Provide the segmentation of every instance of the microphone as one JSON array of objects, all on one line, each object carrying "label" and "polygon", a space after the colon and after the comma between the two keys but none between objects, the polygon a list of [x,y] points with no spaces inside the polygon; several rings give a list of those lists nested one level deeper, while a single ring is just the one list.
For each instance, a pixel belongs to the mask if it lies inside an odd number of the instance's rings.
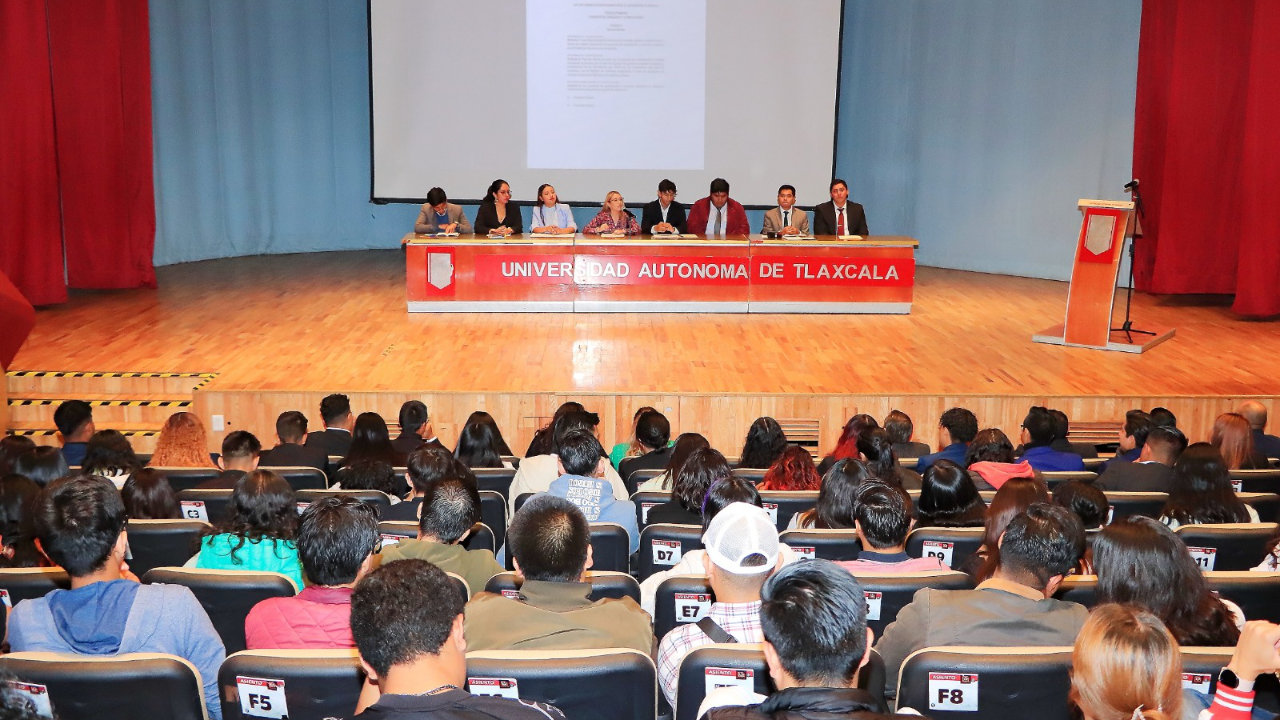
[{"label": "microphone", "polygon": [[1123,188],[1125,191],[1132,192],[1137,190],[1139,186],[1139,179],[1135,178],[1129,182],[1124,185]]}]

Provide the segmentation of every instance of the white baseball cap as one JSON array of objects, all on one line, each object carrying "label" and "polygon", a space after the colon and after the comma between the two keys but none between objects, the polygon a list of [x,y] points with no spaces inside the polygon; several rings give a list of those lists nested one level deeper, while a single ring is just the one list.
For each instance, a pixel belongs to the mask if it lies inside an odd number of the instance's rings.
[{"label": "white baseball cap", "polygon": [[746,503],[736,502],[725,507],[712,519],[703,538],[705,551],[716,566],[728,572],[739,575],[755,575],[771,572],[776,566],[780,550],[777,529],[767,513],[761,508]]}]

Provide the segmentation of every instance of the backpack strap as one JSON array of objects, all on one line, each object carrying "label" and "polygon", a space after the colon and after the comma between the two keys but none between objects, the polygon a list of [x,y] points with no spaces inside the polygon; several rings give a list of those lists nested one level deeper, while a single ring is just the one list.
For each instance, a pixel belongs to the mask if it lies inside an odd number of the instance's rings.
[{"label": "backpack strap", "polygon": [[720,644],[733,644],[738,642],[734,637],[720,626],[708,616],[705,616],[696,623],[697,627],[715,643]]}]

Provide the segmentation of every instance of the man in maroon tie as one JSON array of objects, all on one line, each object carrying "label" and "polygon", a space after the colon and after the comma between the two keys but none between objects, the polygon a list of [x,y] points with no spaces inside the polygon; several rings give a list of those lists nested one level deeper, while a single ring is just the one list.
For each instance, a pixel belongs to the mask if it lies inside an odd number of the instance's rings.
[{"label": "man in maroon tie", "polygon": [[831,201],[820,204],[814,209],[814,234],[819,236],[826,235],[844,236],[849,235],[865,236],[869,234],[862,204],[847,201],[849,194],[847,184],[844,180],[837,178],[832,181],[829,188]]}]

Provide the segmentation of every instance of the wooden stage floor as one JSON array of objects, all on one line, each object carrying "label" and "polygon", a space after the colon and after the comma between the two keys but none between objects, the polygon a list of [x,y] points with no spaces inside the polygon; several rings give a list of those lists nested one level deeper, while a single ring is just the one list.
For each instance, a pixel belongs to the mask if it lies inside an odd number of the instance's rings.
[{"label": "wooden stage floor", "polygon": [[[704,398],[703,407],[686,418],[719,424],[715,403],[736,397],[757,399],[734,410],[734,422],[785,398],[828,396],[822,427],[851,410],[907,405],[927,414],[951,401],[1012,402],[1008,408],[989,407],[1006,427],[1036,398],[1059,398],[1080,419],[1115,419],[1114,410],[1142,400],[1194,403],[1195,426],[1238,397],[1280,395],[1280,336],[1276,323],[1244,321],[1231,314],[1226,298],[1165,298],[1135,294],[1135,323],[1175,327],[1177,337],[1140,355],[1034,344],[1032,333],[1061,321],[1068,285],[1058,282],[919,267],[914,308],[908,316],[657,315],[573,314],[410,314],[405,311],[403,258],[400,251],[367,251],[226,259],[158,268],[158,291],[75,292],[66,305],[40,310],[34,331],[10,369],[23,370],[214,372],[218,375],[200,393],[283,393],[311,395],[337,389],[380,397],[378,409],[393,418],[398,396],[460,394],[457,421],[502,393],[535,397],[514,412],[524,430],[562,398],[599,395],[620,398],[609,419],[625,428],[631,401],[640,396]],[[917,419],[917,427],[933,426],[935,415]]]}]

